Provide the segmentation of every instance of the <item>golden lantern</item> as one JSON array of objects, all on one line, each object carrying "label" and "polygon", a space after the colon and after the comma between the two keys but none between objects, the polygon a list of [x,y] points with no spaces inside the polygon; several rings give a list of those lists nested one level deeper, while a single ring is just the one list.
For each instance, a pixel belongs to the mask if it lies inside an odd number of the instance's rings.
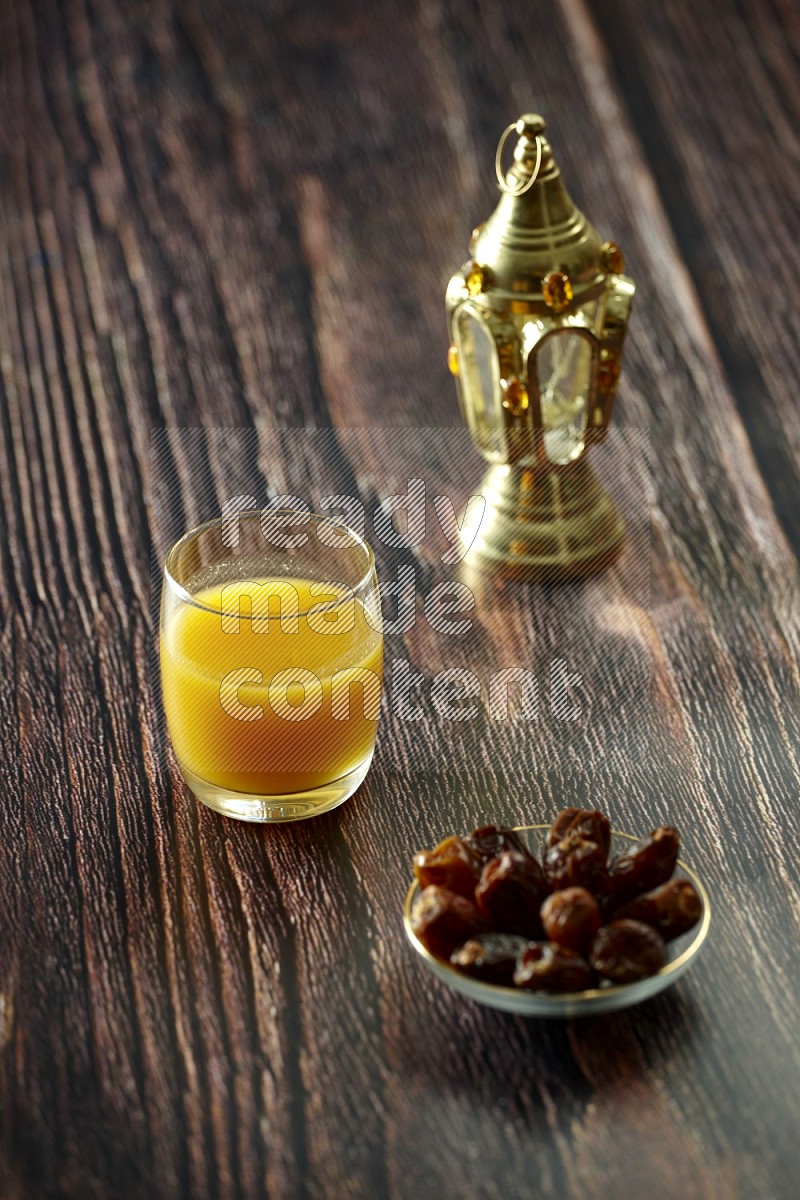
[{"label": "golden lantern", "polygon": [[[481,488],[486,504],[478,522],[462,529],[466,564],[531,579],[569,579],[594,572],[615,559],[625,534],[622,518],[588,464],[587,449],[605,438],[620,370],[624,336],[636,285],[625,274],[622,252],[612,241],[604,243],[568,195],[544,132],[545,120],[529,113],[507,128],[497,149],[496,170],[502,197],[492,216],[472,234],[469,261],[451,278],[446,294],[451,340],[448,362],[456,381],[462,413],[478,450],[490,464]],[[505,141],[514,130],[518,136],[511,168],[504,174],[501,161]]]}]

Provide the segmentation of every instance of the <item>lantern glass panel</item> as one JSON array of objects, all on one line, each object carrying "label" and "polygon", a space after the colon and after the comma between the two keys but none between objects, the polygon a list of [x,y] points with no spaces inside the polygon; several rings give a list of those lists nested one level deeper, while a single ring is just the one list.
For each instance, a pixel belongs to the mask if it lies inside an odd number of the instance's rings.
[{"label": "lantern glass panel", "polygon": [[588,400],[593,378],[593,350],[589,339],[568,329],[548,335],[536,349],[536,374],[539,388],[545,452],[549,461],[555,464],[565,464],[580,456],[585,447]]},{"label": "lantern glass panel", "polygon": [[462,400],[466,418],[477,445],[484,456],[492,461],[502,461],[505,451],[505,443],[502,411],[498,402],[499,384],[498,358],[494,340],[483,322],[465,307],[458,314],[456,321],[456,341],[459,358],[459,377]]}]

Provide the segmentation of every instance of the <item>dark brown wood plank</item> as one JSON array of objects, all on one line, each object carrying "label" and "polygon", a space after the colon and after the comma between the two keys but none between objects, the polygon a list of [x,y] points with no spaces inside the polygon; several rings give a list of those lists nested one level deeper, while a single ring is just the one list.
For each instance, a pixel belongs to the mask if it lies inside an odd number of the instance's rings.
[{"label": "dark brown wood plank", "polygon": [[655,5],[645,28],[636,19],[636,7],[624,2],[590,4],[592,17],[606,42],[609,67],[623,94],[624,102],[692,280],[696,302],[707,325],[761,473],[782,526],[797,555],[800,538],[797,465],[800,454],[800,421],[792,390],[784,385],[798,370],[797,306],[793,299],[800,262],[800,220],[798,212],[797,132],[800,110],[797,63],[800,33],[796,8],[789,4],[723,4],[709,21],[696,21],[687,5]]}]

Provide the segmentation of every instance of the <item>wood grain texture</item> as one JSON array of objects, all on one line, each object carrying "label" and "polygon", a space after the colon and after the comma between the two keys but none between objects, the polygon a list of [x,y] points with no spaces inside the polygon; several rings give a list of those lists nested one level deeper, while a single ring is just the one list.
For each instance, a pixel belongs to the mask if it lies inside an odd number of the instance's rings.
[{"label": "wood grain texture", "polygon": [[[0,6],[0,493],[4,536],[0,540],[0,1192],[10,1200],[135,1198],[546,1197],[789,1200],[798,1172],[798,783],[800,779],[800,419],[796,403],[798,11],[780,0],[721,0],[712,7],[608,0],[307,4],[81,0],[8,0]],[[413,552],[376,545],[382,581],[413,570],[418,620],[387,640],[387,658],[421,674],[422,721],[403,721],[387,695],[378,754],[364,787],[339,811],[295,827],[254,830],[201,811],[188,799],[166,745],[153,661],[160,557],[173,537],[235,495],[359,496],[368,511],[416,478],[457,504],[479,480],[444,361],[443,290],[475,223],[493,208],[492,163],[497,134],[519,111],[544,111],[569,189],[603,235],[620,241],[639,287],[613,437],[595,461],[625,509],[631,534],[620,562],[601,578],[563,589],[484,585],[468,637],[442,639],[424,618],[424,600],[448,572],[431,507],[425,543]],[[674,990],[631,1012],[570,1024],[526,1022],[462,1004],[424,975],[403,944],[400,914],[411,852],[486,816],[541,821],[563,802],[592,801],[633,831],[673,818],[714,899],[713,931],[700,963]],[[479,674],[523,663],[544,676],[556,656],[582,672],[580,720],[444,722],[429,701],[432,675],[454,665]]]}]

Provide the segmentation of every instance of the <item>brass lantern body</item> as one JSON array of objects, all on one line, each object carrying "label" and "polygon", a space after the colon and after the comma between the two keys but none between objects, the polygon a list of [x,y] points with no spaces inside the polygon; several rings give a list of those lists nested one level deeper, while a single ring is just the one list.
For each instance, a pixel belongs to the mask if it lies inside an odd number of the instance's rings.
[{"label": "brass lantern body", "polygon": [[451,278],[446,295],[451,339],[449,363],[456,380],[462,412],[478,451],[490,464],[481,488],[486,504],[478,527],[463,529],[467,565],[531,579],[563,580],[594,572],[615,559],[624,537],[623,521],[586,461],[588,446],[605,438],[621,365],[623,342],[635,286],[623,273],[622,253],[612,242],[601,243],[598,234],[572,202],[544,134],[544,119],[526,114],[514,125],[518,138],[510,171],[497,177],[504,194],[491,217],[475,230],[470,246],[471,259]]}]

